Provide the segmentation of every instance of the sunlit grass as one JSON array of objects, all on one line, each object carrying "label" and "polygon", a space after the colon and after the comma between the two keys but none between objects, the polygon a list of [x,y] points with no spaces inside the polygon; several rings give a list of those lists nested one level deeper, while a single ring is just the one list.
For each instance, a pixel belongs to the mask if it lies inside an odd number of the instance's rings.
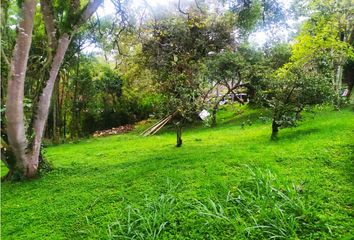
[{"label": "sunlit grass", "polygon": [[219,124],[215,129],[195,125],[183,131],[183,147],[175,148],[175,133],[171,130],[166,130],[155,136],[145,138],[138,135],[138,131],[124,135],[84,140],[80,142],[48,147],[46,155],[56,168],[43,178],[23,183],[6,183],[2,185],[1,202],[2,211],[1,226],[2,239],[123,239],[123,237],[139,239],[265,239],[269,238],[296,239],[349,239],[353,238],[354,171],[353,162],[354,116],[352,110],[348,109],[337,112],[330,109],[318,110],[314,113],[306,113],[303,120],[297,128],[280,130],[278,141],[270,141],[270,123],[265,112],[261,113],[255,109],[229,107],[220,111],[218,117]]}]

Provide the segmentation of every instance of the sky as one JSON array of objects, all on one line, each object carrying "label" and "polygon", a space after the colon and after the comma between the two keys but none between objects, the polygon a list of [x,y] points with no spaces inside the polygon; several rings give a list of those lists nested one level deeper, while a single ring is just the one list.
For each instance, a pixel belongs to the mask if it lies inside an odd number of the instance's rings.
[{"label": "sky", "polygon": [[[99,16],[102,16],[114,14],[115,10],[113,3],[109,0],[105,0],[103,5],[98,9],[98,12]],[[178,0],[146,0],[147,3],[152,7],[157,8],[160,6],[164,7],[171,6],[172,6],[178,2]],[[144,4],[144,0],[129,0],[130,3],[134,5],[142,5]],[[182,4],[184,2],[190,1],[188,0],[181,0]]]},{"label": "sky", "polygon": [[[153,8],[158,11],[164,11],[164,9],[169,8],[175,9],[177,6],[178,0],[132,0],[128,0],[132,5],[137,7],[140,6],[144,6],[145,1]],[[251,34],[248,41],[258,47],[262,47],[269,39],[273,37],[274,32],[257,31]],[[109,15],[113,15],[115,12],[115,8],[113,4],[110,0],[105,0],[103,5],[98,9],[98,15],[101,17]],[[275,31],[278,36],[283,40],[288,41],[292,30],[288,29],[280,29]],[[279,0],[285,7],[285,8],[289,8],[293,0]],[[185,5],[189,3],[194,2],[194,0],[181,0],[181,6]],[[291,26],[295,26],[299,21],[289,20],[288,24]]]}]

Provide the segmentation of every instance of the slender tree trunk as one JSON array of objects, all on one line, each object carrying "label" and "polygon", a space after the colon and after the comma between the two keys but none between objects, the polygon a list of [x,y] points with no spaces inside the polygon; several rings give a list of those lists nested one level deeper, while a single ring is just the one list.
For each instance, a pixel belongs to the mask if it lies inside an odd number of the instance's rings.
[{"label": "slender tree trunk", "polygon": [[7,93],[6,111],[7,131],[9,142],[16,157],[16,167],[24,177],[31,177],[36,173],[35,166],[33,166],[31,162],[27,161],[28,157],[26,153],[27,142],[25,134],[24,114],[23,109],[24,89],[25,73],[26,75],[28,57],[32,39],[32,33],[34,22],[34,17],[36,6],[36,0],[26,0],[22,2],[22,17],[19,24],[18,32],[11,62],[11,70]]},{"label": "slender tree trunk", "polygon": [[72,110],[71,129],[71,139],[75,139],[79,137],[78,120],[78,110],[79,112],[78,105],[78,87],[79,69],[79,62],[77,62],[76,76],[74,79],[74,91],[72,105],[73,103],[72,107],[71,112]]},{"label": "slender tree trunk", "polygon": [[218,108],[219,101],[213,108],[212,113],[212,117],[211,126],[214,127],[217,125],[217,121],[216,116]]},{"label": "slender tree trunk", "polygon": [[343,66],[338,64],[336,72],[335,87],[337,100],[336,101],[337,108],[339,108],[341,104],[341,92],[342,84],[343,70]]},{"label": "slender tree trunk", "polygon": [[[62,83],[60,84],[58,84],[58,97],[57,101],[58,107],[58,135],[59,141],[62,135],[62,129],[63,123],[62,119],[63,101],[63,97],[62,90],[65,83],[64,84],[65,78],[65,76],[62,76]],[[62,89],[60,88],[61,86],[62,88]]]},{"label": "slender tree trunk", "polygon": [[181,147],[182,145],[182,127],[180,123],[177,123],[176,134],[177,132],[177,142],[176,147]]},{"label": "slender tree trunk", "polygon": [[65,108],[64,110],[63,125],[63,139],[66,140],[66,115],[67,113]]},{"label": "slender tree trunk", "polygon": [[53,103],[53,124],[52,128],[53,134],[53,142],[58,144],[59,140],[57,129],[58,109],[58,91],[59,83],[61,82],[56,82],[54,88],[54,92]]}]

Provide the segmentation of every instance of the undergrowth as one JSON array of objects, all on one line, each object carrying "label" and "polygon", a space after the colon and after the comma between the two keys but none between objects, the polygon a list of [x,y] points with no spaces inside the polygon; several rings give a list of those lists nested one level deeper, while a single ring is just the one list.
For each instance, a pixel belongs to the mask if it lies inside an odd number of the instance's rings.
[{"label": "undergrowth", "polygon": [[[110,239],[169,239],[170,234],[165,232],[174,232],[177,225],[179,206],[195,209],[193,218],[199,219],[201,223],[198,234],[207,238],[218,239],[267,239],[292,239],[320,237],[311,233],[318,231],[316,224],[320,221],[313,210],[314,206],[306,198],[307,192],[304,185],[291,184],[279,178],[268,169],[264,170],[247,166],[249,177],[240,183],[235,190],[230,190],[224,198],[220,199],[210,198],[206,201],[196,199],[192,201],[176,200],[176,187],[169,186],[167,192],[155,198],[145,197],[142,207],[133,207],[129,205],[120,213],[116,221],[108,225],[108,235]],[[218,236],[218,232],[222,232],[229,237]],[[329,231],[324,227],[323,231]]]},{"label": "undergrowth", "polygon": [[205,223],[207,228],[214,229],[222,229],[230,231],[230,236],[238,234],[242,237],[249,239],[295,239],[299,236],[303,237],[311,231],[314,223],[318,222],[318,219],[311,208],[313,207],[306,199],[306,193],[302,185],[289,184],[276,176],[269,170],[253,169],[249,167],[250,178],[241,182],[237,189],[229,192],[224,199],[211,199],[207,202],[203,202],[197,201],[198,213],[205,217]]},{"label": "undergrowth", "polygon": [[147,195],[144,200],[144,204],[142,208],[135,207],[135,208],[130,205],[127,206],[124,211],[119,214],[119,218],[108,226],[108,237],[111,239],[158,239],[165,228],[169,223],[175,207],[176,205],[176,200],[172,193],[174,189],[171,185],[167,192],[154,199],[150,199]]}]

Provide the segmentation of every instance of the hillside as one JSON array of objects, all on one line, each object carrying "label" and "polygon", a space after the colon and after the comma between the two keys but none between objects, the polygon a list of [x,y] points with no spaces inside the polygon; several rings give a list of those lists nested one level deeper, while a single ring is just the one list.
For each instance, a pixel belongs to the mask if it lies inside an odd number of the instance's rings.
[{"label": "hillside", "polygon": [[[219,124],[215,129],[196,125],[183,131],[183,147],[175,148],[175,133],[171,130],[166,130],[153,137],[140,137],[137,132],[147,126],[140,126],[136,131],[129,134],[83,140],[77,143],[63,144],[46,148],[46,156],[55,166],[54,170],[42,178],[27,182],[2,184],[1,199],[2,214],[1,219],[1,235],[3,239],[233,239],[266,239],[270,238],[299,239],[352,239],[354,235],[354,170],[353,161],[354,117],[352,110],[333,111],[329,108],[318,109],[313,113],[307,112],[297,128],[281,129],[278,141],[270,141],[270,121],[256,110],[245,108],[240,112],[230,107],[220,111],[218,117]],[[2,175],[6,171],[3,166]]]}]

